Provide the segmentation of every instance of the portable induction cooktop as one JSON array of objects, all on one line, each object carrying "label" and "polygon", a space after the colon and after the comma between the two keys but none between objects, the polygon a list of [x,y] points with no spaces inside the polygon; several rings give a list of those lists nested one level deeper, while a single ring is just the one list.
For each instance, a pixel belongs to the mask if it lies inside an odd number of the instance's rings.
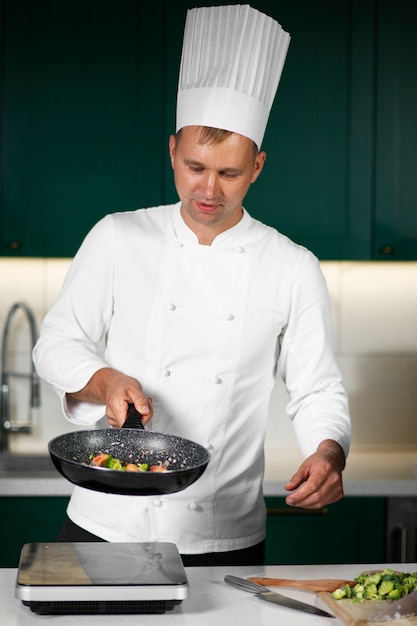
[{"label": "portable induction cooktop", "polygon": [[188,583],[180,555],[175,544],[162,542],[146,543],[69,542],[65,543],[29,543],[24,545],[21,552],[15,591],[16,597],[37,614],[80,614],[163,613],[181,603],[188,595]]}]

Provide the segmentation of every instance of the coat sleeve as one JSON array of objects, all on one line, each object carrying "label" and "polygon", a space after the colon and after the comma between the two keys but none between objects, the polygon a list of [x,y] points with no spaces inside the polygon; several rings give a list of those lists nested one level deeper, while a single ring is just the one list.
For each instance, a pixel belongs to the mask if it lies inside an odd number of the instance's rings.
[{"label": "coat sleeve", "polygon": [[343,385],[341,375],[334,357],[332,328],[330,310],[330,301],[326,283],[317,258],[307,251],[293,285],[290,301],[290,313],[288,324],[281,338],[279,366],[281,376],[286,386],[289,396],[287,411],[293,422],[296,436],[303,454],[307,456],[313,453],[323,439],[332,439],[340,443],[347,457],[349,451],[351,432],[351,425],[347,395]]},{"label": "coat sleeve", "polygon": [[85,386],[95,372],[107,365],[98,353],[99,342],[103,339],[109,326],[112,314],[113,243],[114,233],[112,217],[109,215],[101,220],[88,234],[74,258],[71,264],[57,300],[45,317],[40,330],[40,336],[33,350],[33,358],[39,376],[56,391],[61,400],[64,412],[70,421],[80,424],[92,424],[104,416],[104,406],[85,403],[78,403],[70,409],[66,401],[66,393],[79,391]]}]

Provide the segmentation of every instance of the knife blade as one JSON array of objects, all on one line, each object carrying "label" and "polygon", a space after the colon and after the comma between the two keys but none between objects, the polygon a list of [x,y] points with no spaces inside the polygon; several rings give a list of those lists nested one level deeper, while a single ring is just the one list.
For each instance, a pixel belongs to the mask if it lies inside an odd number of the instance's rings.
[{"label": "knife blade", "polygon": [[226,575],[224,581],[228,584],[236,588],[252,593],[262,600],[280,605],[284,607],[297,610],[324,617],[334,618],[334,616],[323,610],[311,605],[294,599],[272,591],[266,590],[264,586],[249,581],[245,579],[230,575]]},{"label": "knife blade", "polygon": [[413,615],[417,614],[417,591],[414,591],[394,602],[390,602],[389,606],[371,618],[368,619],[369,622],[386,622],[413,616]]}]

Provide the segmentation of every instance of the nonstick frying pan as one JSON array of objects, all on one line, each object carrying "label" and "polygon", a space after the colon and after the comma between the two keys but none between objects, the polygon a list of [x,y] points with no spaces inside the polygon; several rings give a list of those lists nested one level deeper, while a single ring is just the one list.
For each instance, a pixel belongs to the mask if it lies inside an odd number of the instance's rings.
[{"label": "nonstick frying pan", "polygon": [[[210,459],[210,452],[198,443],[173,435],[145,430],[142,424],[140,415],[133,405],[129,405],[127,417],[123,427],[70,432],[56,437],[49,442],[48,447],[49,453],[56,468],[64,477],[74,484],[91,490],[122,495],[161,495],[181,491],[196,481],[204,472]],[[95,456],[101,453],[109,454],[125,463],[147,463],[151,465],[168,462],[168,472],[128,472],[90,465],[91,455]]]}]

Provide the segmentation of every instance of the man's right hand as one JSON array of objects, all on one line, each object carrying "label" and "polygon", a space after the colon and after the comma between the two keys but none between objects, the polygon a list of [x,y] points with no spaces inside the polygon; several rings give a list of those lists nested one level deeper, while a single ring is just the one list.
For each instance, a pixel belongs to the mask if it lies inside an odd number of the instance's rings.
[{"label": "man's right hand", "polygon": [[80,401],[89,402],[106,405],[106,415],[110,426],[115,427],[121,427],[125,421],[129,404],[134,404],[136,409],[143,417],[142,421],[145,425],[153,416],[152,399],[144,394],[142,387],[138,380],[111,368],[103,368],[96,372],[84,388],[77,392],[67,394],[67,398],[70,403]]}]

